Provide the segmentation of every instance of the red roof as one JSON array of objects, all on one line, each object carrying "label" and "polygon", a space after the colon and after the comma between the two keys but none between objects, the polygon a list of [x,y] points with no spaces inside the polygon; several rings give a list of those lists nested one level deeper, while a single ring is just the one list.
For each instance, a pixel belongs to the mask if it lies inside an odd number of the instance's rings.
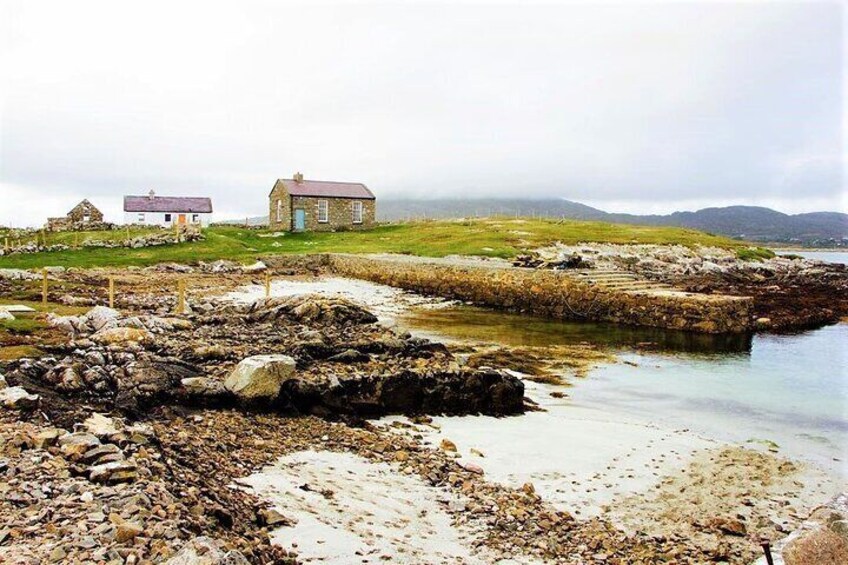
[{"label": "red roof", "polygon": [[362,183],[358,183],[327,181],[305,180],[298,182],[292,179],[278,179],[278,182],[283,184],[288,193],[292,196],[333,198],[376,199],[372,192]]},{"label": "red roof", "polygon": [[207,197],[182,197],[142,196],[124,196],[124,201],[123,210],[126,212],[164,212],[187,213],[212,213],[212,208],[211,199]]}]

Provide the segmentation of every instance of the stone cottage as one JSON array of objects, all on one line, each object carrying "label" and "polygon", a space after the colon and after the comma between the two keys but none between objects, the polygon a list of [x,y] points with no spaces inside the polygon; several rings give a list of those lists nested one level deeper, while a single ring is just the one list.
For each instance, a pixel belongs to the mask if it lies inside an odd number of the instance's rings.
[{"label": "stone cottage", "polygon": [[376,198],[364,184],[343,182],[306,180],[301,173],[296,173],[292,179],[277,179],[269,195],[269,224],[272,229],[283,231],[331,231],[341,229],[364,229],[372,227],[375,222]]},{"label": "stone cottage", "polygon": [[85,198],[65,215],[67,216],[47,218],[47,229],[53,231],[92,229],[102,229],[103,223],[103,213]]}]

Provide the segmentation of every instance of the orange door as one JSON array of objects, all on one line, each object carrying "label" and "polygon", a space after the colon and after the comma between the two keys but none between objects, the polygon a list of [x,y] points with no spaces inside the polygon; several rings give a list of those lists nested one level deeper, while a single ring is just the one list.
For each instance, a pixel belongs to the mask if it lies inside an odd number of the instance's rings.
[{"label": "orange door", "polygon": [[186,222],[186,215],[184,214],[179,214],[178,217],[178,223],[181,224],[185,224]]}]

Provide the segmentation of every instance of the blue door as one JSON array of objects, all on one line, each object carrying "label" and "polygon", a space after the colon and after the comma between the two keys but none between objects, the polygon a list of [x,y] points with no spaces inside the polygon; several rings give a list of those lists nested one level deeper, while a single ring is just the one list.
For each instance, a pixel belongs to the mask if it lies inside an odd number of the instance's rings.
[{"label": "blue door", "polygon": [[295,209],[294,220],[294,231],[301,231],[305,230],[305,209]]}]

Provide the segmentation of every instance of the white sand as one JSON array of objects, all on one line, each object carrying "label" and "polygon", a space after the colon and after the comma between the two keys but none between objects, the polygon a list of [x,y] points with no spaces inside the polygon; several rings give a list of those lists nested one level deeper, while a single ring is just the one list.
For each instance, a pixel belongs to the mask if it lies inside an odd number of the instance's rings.
[{"label": "white sand", "polygon": [[[447,491],[426,485],[416,476],[401,475],[386,463],[375,463],[350,453],[304,451],[281,458],[278,463],[237,482],[250,486],[263,498],[275,504],[281,513],[297,520],[296,526],[279,528],[272,532],[272,542],[297,552],[301,561],[334,564],[367,563],[460,563],[479,564],[493,562],[481,555],[474,555],[471,546],[474,534],[465,528],[453,527],[447,507],[455,497]],[[326,496],[320,492],[328,490],[333,493]]]},{"label": "white sand", "polygon": [[[444,299],[426,297],[388,286],[355,279],[339,277],[324,277],[311,280],[283,280],[271,281],[271,297],[282,297],[306,294],[317,294],[348,299],[374,313],[381,321],[388,322],[415,307],[438,307],[452,304]],[[224,298],[241,303],[250,303],[265,296],[264,285],[251,285],[227,294]]]},{"label": "white sand", "polygon": [[[686,465],[697,450],[721,444],[688,432],[668,428],[587,407],[572,405],[569,400],[550,398],[550,392],[568,389],[525,381],[528,396],[546,408],[547,412],[531,412],[519,417],[498,418],[485,416],[437,417],[432,421],[440,430],[418,425],[428,442],[438,445],[444,437],[456,443],[463,461],[472,461],[483,468],[488,480],[515,487],[530,481],[545,500],[580,517],[599,516],[604,506],[621,497],[650,489],[665,475]],[[483,457],[471,453],[472,448],[482,453]],[[386,424],[398,418],[381,419]]]}]

